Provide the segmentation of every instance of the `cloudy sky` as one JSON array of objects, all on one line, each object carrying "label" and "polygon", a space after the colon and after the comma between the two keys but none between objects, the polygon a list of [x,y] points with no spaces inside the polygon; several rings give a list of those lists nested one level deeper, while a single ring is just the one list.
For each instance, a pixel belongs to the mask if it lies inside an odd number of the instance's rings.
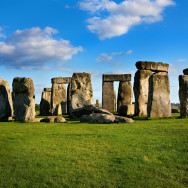
[{"label": "cloudy sky", "polygon": [[[102,94],[102,74],[107,73],[113,73],[132,74],[132,81],[136,71],[135,62],[141,60],[147,60],[159,62],[170,63],[170,68],[169,72],[171,89],[171,102],[179,103],[178,94],[178,75],[182,74],[182,70],[188,67],[188,0],[82,0],[34,0],[30,1],[26,0],[5,0],[0,2],[0,78],[7,80],[11,86],[14,77],[29,77],[33,79],[35,87],[36,103],[40,103],[41,93],[44,87],[51,87],[51,78],[72,76],[73,72],[88,72],[92,74],[92,79],[94,94],[94,100],[99,99],[101,104]],[[117,92],[118,83],[114,83]]]}]

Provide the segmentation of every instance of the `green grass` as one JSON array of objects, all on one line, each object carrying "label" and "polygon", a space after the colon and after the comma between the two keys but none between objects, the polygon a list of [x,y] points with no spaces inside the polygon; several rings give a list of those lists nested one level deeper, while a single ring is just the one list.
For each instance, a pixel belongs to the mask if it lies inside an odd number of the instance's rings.
[{"label": "green grass", "polygon": [[177,119],[175,114],[174,118],[151,120],[136,120],[131,124],[125,124],[97,125],[84,123],[80,123],[76,120],[72,121],[67,118],[68,122],[63,124],[35,123],[17,123],[19,122],[0,123],[0,187],[91,187],[180,187],[188,187],[188,119]]}]

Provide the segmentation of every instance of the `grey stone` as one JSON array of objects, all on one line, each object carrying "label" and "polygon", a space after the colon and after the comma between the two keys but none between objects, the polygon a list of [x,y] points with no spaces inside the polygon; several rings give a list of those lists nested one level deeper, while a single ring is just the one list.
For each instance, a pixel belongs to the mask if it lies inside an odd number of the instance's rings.
[{"label": "grey stone", "polygon": [[87,73],[83,72],[85,73],[74,73],[72,77],[71,86],[71,101],[70,116],[74,117],[77,116],[76,113],[79,108],[81,109],[89,105],[93,105],[93,92],[91,78],[91,74]]},{"label": "grey stone", "polygon": [[66,122],[66,119],[62,117],[46,117],[48,118],[41,119],[40,122],[53,123],[62,123]]},{"label": "grey stone", "polygon": [[71,77],[55,77],[57,78],[52,78],[51,80],[52,84],[56,83],[57,84],[64,84],[71,83]]},{"label": "grey stone", "polygon": [[12,86],[13,86],[13,103],[15,119],[17,121],[32,121],[35,117],[35,103],[34,86],[33,81],[31,78],[27,78],[23,77],[24,78],[17,77],[15,78],[14,78]]},{"label": "grey stone", "polygon": [[183,70],[184,75],[188,75],[188,68],[186,69]]},{"label": "grey stone", "polygon": [[133,115],[134,113],[134,104],[130,104],[132,105],[124,105],[120,106],[118,113],[119,115],[124,116]]},{"label": "grey stone", "polygon": [[96,124],[110,124],[114,122],[115,120],[115,116],[106,114],[98,113],[92,113],[94,114],[87,115],[83,115],[80,119],[81,122],[86,122]]},{"label": "grey stone", "polygon": [[43,90],[40,104],[40,115],[47,115],[51,114],[51,88],[44,88],[44,92]]},{"label": "grey stone", "polygon": [[160,62],[144,61],[140,61],[136,62],[136,65],[137,69],[142,70],[150,70],[154,72],[168,72],[169,64],[167,64]]},{"label": "grey stone", "polygon": [[67,89],[67,114],[70,114],[71,104],[71,83],[69,83]]},{"label": "grey stone", "polygon": [[153,73],[149,70],[139,70],[135,73],[134,82],[134,87],[133,87],[135,98],[135,115],[138,116],[147,116],[147,108],[148,102],[149,84],[149,79],[150,77]]},{"label": "grey stone", "polygon": [[116,100],[115,102],[116,97],[114,91],[114,83],[112,82],[103,82],[102,95],[102,108],[107,110],[111,112],[114,112],[116,110],[115,106]]},{"label": "grey stone", "polygon": [[131,74],[103,74],[103,82],[107,82],[120,81],[124,81],[122,82],[127,81],[131,81]]},{"label": "grey stone", "polygon": [[157,73],[153,75],[152,75],[149,80],[149,88],[148,107],[148,116],[152,118],[170,117],[171,115],[171,105],[169,96],[170,94],[170,87],[168,74],[164,75],[164,73]]},{"label": "grey stone", "polygon": [[13,109],[12,100],[11,92],[9,84],[6,80],[0,79],[0,121],[9,121],[10,117],[12,117],[13,113]]},{"label": "grey stone", "polygon": [[132,86],[131,81],[128,81],[124,82],[120,81],[119,83],[118,96],[117,108],[119,112],[119,109],[122,104],[123,105],[131,105],[132,103],[133,94],[132,90]]},{"label": "grey stone", "polygon": [[[53,83],[52,85],[51,102],[51,111],[53,115],[59,115],[66,114],[67,112],[67,101],[66,92],[66,88],[65,84]],[[60,110],[60,104],[61,106],[61,113]]]},{"label": "grey stone", "polygon": [[114,123],[132,123],[135,121],[133,119],[125,117],[119,116],[115,116],[115,120]]},{"label": "grey stone", "polygon": [[180,75],[179,78],[179,92],[180,108],[180,115],[183,117],[188,117],[188,75]]}]

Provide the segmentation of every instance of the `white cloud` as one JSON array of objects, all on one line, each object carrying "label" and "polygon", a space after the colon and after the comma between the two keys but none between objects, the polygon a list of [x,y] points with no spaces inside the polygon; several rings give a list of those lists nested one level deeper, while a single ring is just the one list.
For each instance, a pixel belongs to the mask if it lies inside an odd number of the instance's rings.
[{"label": "white cloud", "polygon": [[[101,53],[96,59],[97,62],[110,62],[114,60],[115,58],[116,57],[121,56],[128,55],[134,52],[132,50],[128,50],[130,51],[115,53],[108,54],[104,53]],[[120,64],[120,62],[114,62],[116,63],[112,63],[116,65]]]},{"label": "white cloud", "polygon": [[122,35],[127,33],[132,26],[137,25],[143,23],[151,23],[159,21],[163,19],[162,14],[165,7],[175,4],[173,0],[125,0],[118,4],[113,1],[109,0],[83,0],[79,2],[79,5],[82,10],[88,11],[94,16],[87,20],[88,24],[87,28],[93,33],[96,33],[100,39],[104,39]]},{"label": "white cloud", "polygon": [[53,37],[54,33],[55,34],[59,32],[55,29],[48,27],[42,29],[38,27],[34,27],[29,29],[23,30],[18,30],[14,32],[11,36],[7,38],[2,42],[0,42],[0,56],[1,60],[0,64],[6,66],[10,68],[24,69],[26,67],[40,67],[46,63],[51,62],[55,62],[59,60],[67,60],[71,59],[73,55],[84,50],[81,46],[75,47],[67,40],[61,39],[56,41]]}]

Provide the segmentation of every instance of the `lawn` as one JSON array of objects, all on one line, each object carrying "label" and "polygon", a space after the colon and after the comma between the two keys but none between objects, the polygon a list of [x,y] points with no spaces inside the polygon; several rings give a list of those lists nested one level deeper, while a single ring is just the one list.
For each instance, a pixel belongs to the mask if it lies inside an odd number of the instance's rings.
[{"label": "lawn", "polygon": [[22,123],[16,122],[0,123],[0,187],[97,187],[177,187],[188,187],[188,119],[172,119],[142,120],[138,118],[131,124],[121,124],[101,125],[82,123],[70,120],[66,123],[61,124],[37,123]]}]

